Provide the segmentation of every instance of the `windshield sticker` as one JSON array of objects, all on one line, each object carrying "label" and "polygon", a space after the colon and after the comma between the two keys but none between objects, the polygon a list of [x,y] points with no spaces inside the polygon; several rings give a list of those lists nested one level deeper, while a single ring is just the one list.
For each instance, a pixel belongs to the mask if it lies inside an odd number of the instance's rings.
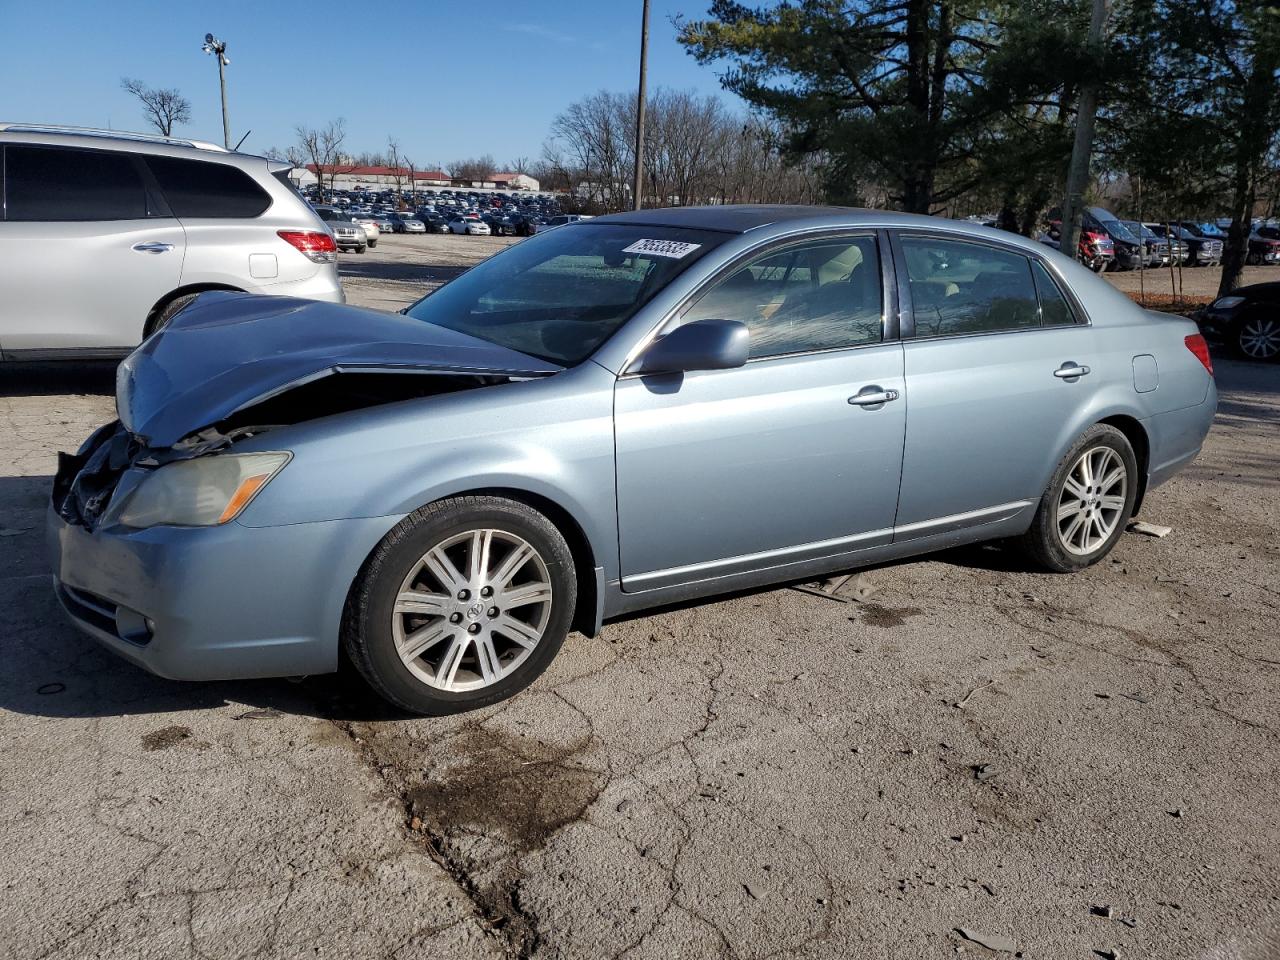
[{"label": "windshield sticker", "polygon": [[699,248],[702,244],[652,239],[641,239],[624,248],[622,253],[641,254],[670,258],[680,259]]}]

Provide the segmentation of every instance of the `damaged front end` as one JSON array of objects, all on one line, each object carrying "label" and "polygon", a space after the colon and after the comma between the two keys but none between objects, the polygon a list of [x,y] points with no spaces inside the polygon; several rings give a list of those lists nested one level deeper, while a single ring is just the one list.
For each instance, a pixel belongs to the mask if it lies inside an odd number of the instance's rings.
[{"label": "damaged front end", "polygon": [[407,317],[309,301],[215,293],[203,295],[127,358],[118,369],[116,405],[120,419],[96,431],[75,455],[61,454],[53,491],[53,508],[65,522],[91,530],[122,517],[128,500],[142,483],[167,464],[227,453],[238,441],[288,425],[382,405],[554,375],[563,369],[555,364]]}]

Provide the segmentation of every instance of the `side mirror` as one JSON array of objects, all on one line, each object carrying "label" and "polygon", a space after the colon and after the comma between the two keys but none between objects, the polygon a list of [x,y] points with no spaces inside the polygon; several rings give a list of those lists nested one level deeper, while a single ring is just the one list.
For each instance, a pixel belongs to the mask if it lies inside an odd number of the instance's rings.
[{"label": "side mirror", "polygon": [[631,370],[644,374],[671,373],[734,368],[743,366],[748,359],[750,334],[746,325],[739,321],[718,319],[706,319],[689,323],[654,341]]}]

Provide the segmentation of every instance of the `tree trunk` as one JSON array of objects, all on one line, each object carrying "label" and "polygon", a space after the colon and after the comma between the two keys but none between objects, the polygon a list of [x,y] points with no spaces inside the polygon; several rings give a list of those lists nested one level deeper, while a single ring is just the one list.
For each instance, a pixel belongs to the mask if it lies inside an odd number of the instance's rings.
[{"label": "tree trunk", "polygon": [[[1087,187],[1096,116],[1099,82],[1102,70],[1099,62],[1081,84],[1075,134],[1062,211],[1061,234],[1059,249],[1074,260],[1077,256],[1084,192]],[[1087,42],[1091,56],[1100,61],[1104,48],[1103,37],[1110,12],[1111,0],[1094,0]]]},{"label": "tree trunk", "polygon": [[1218,296],[1226,295],[1239,284],[1248,251],[1248,238],[1251,231],[1251,219],[1256,196],[1257,172],[1264,162],[1271,137],[1271,131],[1267,122],[1271,98],[1276,92],[1275,74],[1280,62],[1280,52],[1271,44],[1259,44],[1240,105],[1242,116],[1241,132],[1235,153],[1232,183],[1231,223],[1224,248]]}]

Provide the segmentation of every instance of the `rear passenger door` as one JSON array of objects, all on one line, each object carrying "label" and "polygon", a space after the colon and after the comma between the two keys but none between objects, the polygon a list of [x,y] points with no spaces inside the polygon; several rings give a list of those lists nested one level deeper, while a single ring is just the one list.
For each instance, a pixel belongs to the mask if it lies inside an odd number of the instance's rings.
[{"label": "rear passenger door", "polygon": [[1045,262],[1016,248],[943,236],[904,232],[893,239],[900,286],[905,363],[907,427],[895,540],[906,540],[995,521],[1031,507],[1038,501],[1062,439],[1064,426],[1089,399],[1100,376],[1092,329]]},{"label": "rear passenger door", "polygon": [[27,356],[121,352],[140,343],[146,319],[154,304],[179,285],[186,241],[184,232],[151,184],[139,159],[130,153],[10,143],[4,146],[4,216],[0,228],[0,340],[6,355]]}]

